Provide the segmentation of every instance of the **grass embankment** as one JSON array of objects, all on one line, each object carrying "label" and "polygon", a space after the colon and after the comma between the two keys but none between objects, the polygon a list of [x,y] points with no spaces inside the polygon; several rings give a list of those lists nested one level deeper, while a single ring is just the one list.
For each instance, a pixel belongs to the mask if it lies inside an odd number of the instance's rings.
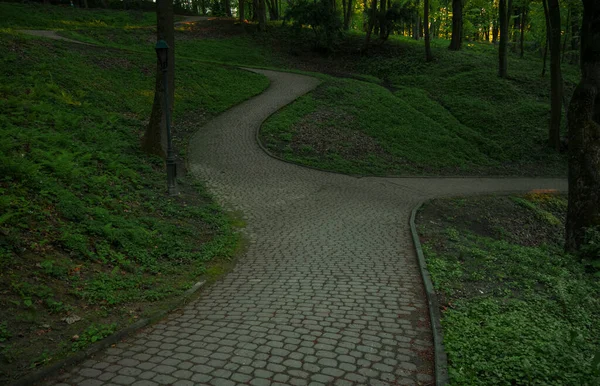
[{"label": "grass embankment", "polygon": [[[536,53],[527,53],[525,59],[509,57],[509,80],[497,78],[497,50],[490,44],[466,44],[461,52],[448,52],[446,40],[433,41],[434,63],[424,63],[423,42],[394,36],[382,47],[375,46],[367,56],[356,54],[362,43],[362,35],[350,34],[332,57],[323,57],[311,51],[308,35],[298,38],[287,28],[273,26],[268,34],[258,34],[253,25],[237,26],[233,20],[215,20],[178,26],[176,30],[177,48],[187,58],[241,65],[273,67],[327,73],[335,76],[319,76],[325,81],[319,89],[285,108],[266,122],[261,132],[262,142],[274,153],[288,160],[325,169],[358,174],[497,175],[566,175],[565,155],[555,153],[546,147],[549,116],[549,79],[540,77],[542,63]],[[142,28],[113,27],[62,31],[63,36],[88,42],[135,50],[151,45],[154,40],[153,31]],[[564,79],[571,87],[577,80],[577,68],[564,63]]]},{"label": "grass embankment", "polygon": [[417,223],[429,271],[441,304],[445,347],[449,360],[451,385],[551,384],[556,385],[597,385],[600,380],[600,286],[597,275],[586,261],[563,252],[564,224],[567,203],[564,196],[534,193],[524,196],[434,200],[426,204],[418,215]]},{"label": "grass embankment", "polygon": [[[549,79],[540,77],[541,62],[530,53],[526,59],[510,58],[509,63],[510,78],[505,80],[497,77],[497,55],[493,46],[484,44],[466,44],[462,52],[449,52],[445,41],[436,41],[433,50],[436,60],[431,63],[424,62],[422,43],[402,38],[394,38],[382,48],[375,50],[371,56],[345,55],[335,64],[335,60],[315,60],[304,67],[317,69],[321,66],[328,72],[365,75],[375,79],[372,83],[350,79],[328,77],[319,89],[297,101],[269,119],[262,128],[262,141],[275,153],[292,161],[336,171],[365,174],[494,175],[564,175],[566,171],[565,157],[546,148],[547,125],[549,117]],[[576,82],[576,69],[565,65],[567,81]]]},{"label": "grass embankment", "polygon": [[156,24],[156,14],[149,12],[128,11],[130,12],[98,9],[85,9],[62,6],[47,6],[40,4],[30,4],[0,3],[0,13],[2,17],[0,21],[0,28],[23,29],[50,29],[65,30],[105,28],[113,27],[118,28],[127,28],[137,26],[152,26]]},{"label": "grass embankment", "polygon": [[[163,161],[141,153],[139,143],[152,106],[156,60],[151,48],[144,54],[82,46],[24,36],[5,30],[0,36],[0,45],[5,48],[0,55],[0,203],[0,382],[6,383],[37,367],[75,351],[166,305],[203,276],[210,277],[221,271],[238,248],[238,238],[231,221],[195,182],[184,178],[179,182],[183,195],[173,198],[167,197]],[[181,61],[177,66],[175,126],[177,143],[185,145],[185,134],[195,129],[209,118],[262,91],[268,84],[266,78],[252,73],[189,61]],[[63,319],[76,316],[82,319],[69,325]]]}]

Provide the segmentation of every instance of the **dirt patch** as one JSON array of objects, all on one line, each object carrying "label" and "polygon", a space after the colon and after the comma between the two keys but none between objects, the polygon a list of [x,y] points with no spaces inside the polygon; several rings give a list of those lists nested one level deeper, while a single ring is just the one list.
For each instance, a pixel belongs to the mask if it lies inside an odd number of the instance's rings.
[{"label": "dirt patch", "polygon": [[390,157],[387,153],[374,139],[351,127],[355,124],[352,115],[325,110],[320,110],[304,117],[300,122],[293,126],[291,130],[294,134],[289,146],[296,152],[310,152],[320,156],[326,156],[330,154],[337,154],[346,159],[353,160],[363,159],[371,155],[376,155],[380,157]]}]

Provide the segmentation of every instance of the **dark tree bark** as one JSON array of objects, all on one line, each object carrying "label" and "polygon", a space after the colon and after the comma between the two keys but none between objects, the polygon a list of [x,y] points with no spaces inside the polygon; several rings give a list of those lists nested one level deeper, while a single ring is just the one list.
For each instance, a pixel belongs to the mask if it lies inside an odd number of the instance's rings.
[{"label": "dark tree bark", "polygon": [[418,10],[420,4],[420,0],[417,0],[415,4],[416,8],[414,19],[413,32],[413,39],[418,40],[420,39],[420,32],[421,28],[420,23],[420,18]]},{"label": "dark tree bark", "polygon": [[521,15],[520,44],[520,58],[524,58],[524,42],[525,26],[527,21],[527,17],[528,11],[524,8],[523,7]]},{"label": "dark tree bark", "polygon": [[570,104],[568,121],[569,139],[569,199],[566,229],[566,250],[571,251],[577,251],[584,241],[586,227],[600,226],[600,3],[596,0],[583,0],[584,5],[583,24],[581,31],[581,59],[582,79],[575,91]]},{"label": "dark tree bark", "polygon": [[223,0],[222,3],[223,7],[223,11],[224,11],[226,16],[230,17],[232,16],[231,5],[231,0]]},{"label": "dark tree bark", "polygon": [[245,0],[239,0],[239,11],[238,9],[239,17],[239,21],[242,23],[244,23],[245,19]]},{"label": "dark tree bark", "polygon": [[352,18],[354,4],[353,6],[353,0],[343,0],[343,29],[345,30],[349,30],[350,25]]},{"label": "dark tree bark", "polygon": [[550,28],[550,23],[548,7],[547,0],[542,0],[546,24],[546,47],[544,52],[544,56],[542,73],[542,77],[545,76],[547,68],[546,69],[547,63],[547,55],[549,51],[550,47],[550,37],[551,33]]},{"label": "dark tree bark", "polygon": [[463,0],[452,0],[452,9],[453,13],[452,18],[452,36],[450,45],[449,49],[455,51],[460,50],[462,46],[463,24]]},{"label": "dark tree bark", "polygon": [[507,4],[507,0],[499,0],[499,17],[500,31],[499,54],[499,75],[502,79],[507,77],[507,61],[508,27],[508,19]]},{"label": "dark tree bark", "polygon": [[388,34],[387,33],[386,9],[387,4],[387,0],[380,0],[380,9],[379,16],[380,14],[379,23],[379,28],[380,26],[379,33],[380,39],[384,40],[387,39]]},{"label": "dark tree bark", "polygon": [[368,22],[365,39],[364,46],[362,50],[364,52],[368,51],[371,36],[375,22],[377,11],[377,0],[372,0],[371,2],[371,6],[368,17]]},{"label": "dark tree bark", "polygon": [[562,48],[562,53],[561,62],[564,62],[565,58],[565,54],[567,46],[568,37],[569,33],[569,29],[568,27],[571,23],[571,17],[572,13],[571,9],[571,5],[569,3],[567,19],[567,24],[566,22],[567,27],[565,30],[565,35]]},{"label": "dark tree bark", "polygon": [[433,60],[431,49],[430,39],[429,20],[429,0],[424,0],[424,27],[425,49],[425,53],[426,61],[429,62]]},{"label": "dark tree bark", "polygon": [[[153,105],[150,120],[144,136],[142,140],[142,149],[147,153],[156,155],[165,158],[166,146],[166,121],[163,103],[165,88],[162,80],[163,78],[160,64],[157,59],[157,71],[155,85],[155,92]],[[173,5],[172,0],[157,0],[156,4],[157,22],[157,39],[166,41],[169,46],[168,61],[168,76],[169,106],[168,107],[172,112],[174,100],[174,69],[175,63],[174,46],[174,24]]]},{"label": "dark tree bark", "polygon": [[258,0],[258,9],[255,10],[257,14],[259,31],[264,32],[266,32],[267,28],[267,24],[266,9],[265,0]]},{"label": "dark tree bark", "polygon": [[559,0],[548,0],[548,9],[550,25],[550,59],[551,81],[551,120],[549,128],[549,138],[548,145],[556,151],[560,151],[560,128],[562,113],[562,80],[560,56],[561,42],[561,21]]}]

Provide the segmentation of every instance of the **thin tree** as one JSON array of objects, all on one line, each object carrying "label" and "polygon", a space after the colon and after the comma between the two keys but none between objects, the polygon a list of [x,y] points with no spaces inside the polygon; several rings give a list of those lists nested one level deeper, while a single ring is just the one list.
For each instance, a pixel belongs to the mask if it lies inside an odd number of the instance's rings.
[{"label": "thin tree", "polygon": [[419,40],[420,38],[420,32],[421,28],[420,24],[419,5],[420,0],[416,0],[415,7],[414,23],[413,34],[413,39],[415,40]]},{"label": "thin tree", "polygon": [[245,0],[239,0],[239,12],[238,10],[239,16],[239,22],[243,24],[245,21]]},{"label": "thin tree", "polygon": [[258,7],[256,10],[258,21],[258,23],[259,31],[264,32],[266,32],[267,28],[267,24],[266,9],[265,0],[258,0]]},{"label": "thin tree", "polygon": [[452,35],[450,44],[449,49],[455,51],[460,50],[462,46],[463,24],[463,0],[452,0]]},{"label": "thin tree", "polygon": [[425,51],[426,61],[429,62],[433,60],[431,49],[430,39],[429,18],[429,0],[424,0],[424,29],[425,47]]},{"label": "thin tree", "polygon": [[575,91],[569,107],[568,120],[569,155],[569,185],[568,208],[566,227],[566,250],[571,251],[577,251],[585,240],[585,229],[596,226],[600,226],[600,2],[596,0],[583,0],[584,9],[581,33],[581,64],[582,78]]},{"label": "thin tree", "polygon": [[499,0],[499,25],[500,31],[499,54],[499,75],[502,79],[507,77],[507,56],[508,52],[507,48],[508,40],[508,17],[507,0]]},{"label": "thin tree", "polygon": [[[165,86],[163,83],[163,78],[160,64],[157,59],[157,72],[155,84],[155,92],[153,105],[150,119],[144,136],[142,140],[142,149],[147,153],[157,155],[164,158],[166,154],[166,116],[163,105]],[[173,4],[172,0],[156,0],[157,27],[157,39],[166,41],[170,48],[168,55],[168,71],[167,75],[169,86],[168,86],[170,106],[166,107],[173,110],[174,94],[174,67],[175,63],[174,46],[174,27]]]},{"label": "thin tree", "polygon": [[380,9],[379,14],[380,16],[379,21],[380,31],[379,29],[380,39],[385,40],[388,36],[387,31],[386,10],[387,0],[380,0]]},{"label": "thin tree", "polygon": [[556,151],[560,151],[560,129],[562,114],[562,80],[560,54],[561,46],[561,21],[559,0],[548,0],[548,6],[550,38],[550,66],[551,88],[551,119],[549,129],[548,145]]},{"label": "thin tree", "polygon": [[343,10],[343,29],[345,30],[349,30],[350,25],[352,18],[354,3],[353,5],[353,0],[342,0]]},{"label": "thin tree", "polygon": [[368,50],[370,44],[370,40],[373,29],[377,15],[377,0],[372,0],[371,2],[371,6],[367,16],[368,21],[364,45],[362,51],[365,52]]}]

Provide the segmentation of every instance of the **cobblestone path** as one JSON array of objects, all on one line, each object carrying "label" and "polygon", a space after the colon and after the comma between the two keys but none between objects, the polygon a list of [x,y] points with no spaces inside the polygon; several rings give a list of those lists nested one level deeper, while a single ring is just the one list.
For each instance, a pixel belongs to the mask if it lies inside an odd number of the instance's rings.
[{"label": "cobblestone path", "polygon": [[256,144],[256,133],[262,121],[276,110],[317,86],[317,81],[310,77],[266,71],[257,71],[269,77],[272,85],[264,93],[230,110],[207,125],[190,142],[190,169],[199,179],[204,180],[223,206],[244,212],[248,225],[245,231],[251,245],[233,271],[181,311],[63,374],[57,382],[62,385],[277,385],[425,385],[433,383],[433,349],[425,297],[409,232],[408,222],[410,210],[421,200],[447,195],[526,190],[533,188],[566,188],[566,181],[549,179],[480,179],[358,178],[312,170],[278,161],[265,154]]}]

